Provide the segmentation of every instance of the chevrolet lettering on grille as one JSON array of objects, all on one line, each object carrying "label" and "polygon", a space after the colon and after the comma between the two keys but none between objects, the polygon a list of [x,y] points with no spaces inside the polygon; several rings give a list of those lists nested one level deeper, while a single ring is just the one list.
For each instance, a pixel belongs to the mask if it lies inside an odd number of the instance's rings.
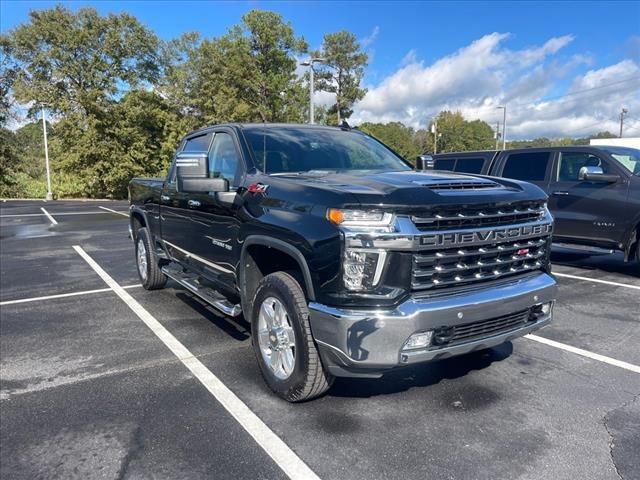
[{"label": "chevrolet lettering on grille", "polygon": [[468,232],[449,232],[445,233],[429,234],[421,236],[421,245],[429,247],[450,247],[474,244],[479,244],[511,240],[522,239],[540,235],[551,234],[553,228],[552,224],[537,224],[535,225],[526,225],[514,227]]}]

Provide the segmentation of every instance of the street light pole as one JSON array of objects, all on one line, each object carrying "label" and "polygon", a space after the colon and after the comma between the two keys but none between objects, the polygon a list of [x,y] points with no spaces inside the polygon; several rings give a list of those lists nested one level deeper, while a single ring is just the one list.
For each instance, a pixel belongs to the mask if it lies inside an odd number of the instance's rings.
[{"label": "street light pole", "polygon": [[498,106],[497,109],[503,109],[503,121],[502,134],[503,146],[503,150],[506,150],[506,115],[507,107],[505,106]]},{"label": "street light pole", "polygon": [[628,109],[624,108],[622,108],[620,115],[620,127],[619,138],[622,138],[623,134],[623,132],[624,116],[628,113]]},{"label": "street light pole", "polygon": [[310,115],[310,119],[309,123],[311,124],[315,124],[314,107],[314,75],[313,62],[311,62],[310,67],[310,105],[309,109]]},{"label": "street light pole", "polygon": [[41,105],[44,141],[45,157],[46,170],[47,182],[47,189],[46,200],[53,200],[52,186],[51,185],[50,168],[48,150],[47,129],[46,124],[44,104]]},{"label": "street light pole", "polygon": [[309,86],[310,94],[310,104],[309,111],[310,117],[309,124],[315,124],[314,109],[314,74],[313,63],[323,63],[327,61],[325,58],[311,58],[310,60],[305,62],[301,63],[302,66],[310,66],[310,88]]},{"label": "street light pole", "polygon": [[437,128],[437,118],[434,118],[432,123],[431,130],[434,136],[434,155],[437,154],[437,141],[438,137]]}]

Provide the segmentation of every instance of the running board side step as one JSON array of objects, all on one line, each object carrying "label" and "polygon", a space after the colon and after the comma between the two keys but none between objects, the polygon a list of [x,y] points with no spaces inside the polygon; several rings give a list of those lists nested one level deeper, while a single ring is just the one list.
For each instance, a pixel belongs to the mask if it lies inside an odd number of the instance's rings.
[{"label": "running board side step", "polygon": [[197,275],[187,273],[171,266],[164,266],[161,270],[167,276],[172,279],[197,296],[224,314],[233,317],[239,316],[242,312],[241,306],[238,304],[234,305],[213,289],[209,287],[200,284]]}]

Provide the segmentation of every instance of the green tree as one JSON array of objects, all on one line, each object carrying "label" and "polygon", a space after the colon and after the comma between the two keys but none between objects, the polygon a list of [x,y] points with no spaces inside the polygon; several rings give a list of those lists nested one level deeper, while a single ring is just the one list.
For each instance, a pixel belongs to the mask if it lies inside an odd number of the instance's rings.
[{"label": "green tree", "polygon": [[418,154],[419,147],[415,141],[415,131],[410,127],[406,126],[400,122],[392,122],[387,124],[373,123],[364,123],[358,127],[360,130],[370,135],[384,143],[405,158],[411,160]]},{"label": "green tree", "polygon": [[[31,116],[38,109],[40,101],[46,103],[55,120],[56,134],[51,137],[51,153],[54,190],[62,195],[123,197],[130,171],[152,172],[156,170],[153,161],[139,156],[137,169],[128,168],[132,153],[127,150],[127,129],[114,130],[126,124],[127,115],[132,114],[127,100],[130,93],[139,87],[149,87],[157,80],[160,70],[158,54],[158,38],[129,14],[100,16],[94,8],[83,8],[74,13],[60,5],[50,10],[31,11],[29,23],[21,25],[2,36],[3,51],[9,52],[16,70],[12,91],[18,101],[25,103],[31,102]],[[136,129],[153,128],[149,122],[142,122]],[[22,152],[22,163],[28,164],[29,152]],[[149,140],[155,140],[153,130],[145,132]],[[151,103],[147,106],[153,115],[155,106]]]},{"label": "green tree", "polygon": [[12,116],[13,99],[11,91],[18,69],[12,54],[13,50],[7,36],[0,36],[0,128],[5,127]]},{"label": "green tree", "polygon": [[336,115],[336,124],[340,124],[342,119],[348,119],[353,112],[353,107],[355,103],[363,98],[367,91],[360,86],[368,60],[368,55],[362,51],[361,47],[353,33],[344,30],[338,32],[325,35],[321,51],[314,54],[327,60],[328,66],[319,65],[317,77],[317,89],[336,94],[336,102],[329,110],[330,114]]},{"label": "green tree", "polygon": [[2,42],[7,45],[19,67],[13,87],[16,99],[24,103],[33,101],[46,102],[55,113],[78,113],[89,114],[100,108],[117,94],[142,82],[155,80],[159,74],[157,56],[158,40],[154,34],[142,25],[132,16],[125,13],[103,17],[93,8],[83,8],[74,13],[60,5],[52,9],[30,11],[29,23],[21,25],[4,35]]},{"label": "green tree", "polygon": [[308,47],[303,38],[295,36],[292,26],[284,21],[279,14],[267,11],[253,10],[243,16],[240,24],[232,27],[223,37],[201,40],[192,33],[166,46],[167,77],[163,84],[170,101],[187,107],[189,113],[196,117],[199,124],[242,121],[260,121],[269,122],[303,121],[303,112],[306,101],[304,84],[295,74],[297,64],[295,55],[305,52]]},{"label": "green tree", "polygon": [[495,140],[493,135],[493,131],[489,124],[481,120],[467,121],[460,112],[442,111],[437,118],[437,129],[438,137],[437,141],[438,149],[438,153],[477,150],[485,150],[495,148]]},{"label": "green tree", "polygon": [[14,132],[3,127],[0,127],[0,197],[11,197],[15,196],[16,190],[18,167],[19,161],[18,144],[16,140]]}]

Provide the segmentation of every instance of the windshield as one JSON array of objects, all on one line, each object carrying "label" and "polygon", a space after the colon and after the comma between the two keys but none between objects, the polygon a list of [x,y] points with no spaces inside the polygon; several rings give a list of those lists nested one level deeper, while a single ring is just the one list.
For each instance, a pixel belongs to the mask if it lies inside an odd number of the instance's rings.
[{"label": "windshield", "polygon": [[622,147],[597,147],[608,153],[617,160],[631,173],[637,176],[640,176],[640,150],[632,148]]},{"label": "windshield", "polygon": [[287,126],[279,127],[267,127],[253,126],[244,128],[245,135],[252,150],[256,164],[262,171],[269,174],[318,170],[412,170],[408,164],[379,142],[359,132],[334,129]]}]

